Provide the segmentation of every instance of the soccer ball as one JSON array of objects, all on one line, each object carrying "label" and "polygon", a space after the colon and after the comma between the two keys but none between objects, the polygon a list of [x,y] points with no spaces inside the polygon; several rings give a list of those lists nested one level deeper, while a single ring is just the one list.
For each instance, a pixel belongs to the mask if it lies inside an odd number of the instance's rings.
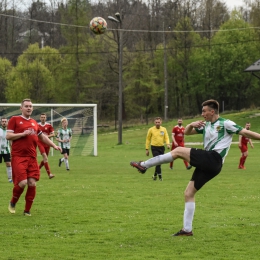
[{"label": "soccer ball", "polygon": [[94,18],[90,21],[90,25],[89,26],[91,31],[96,34],[101,34],[105,33],[105,32],[107,28],[107,23],[104,18],[100,17],[96,17]]}]

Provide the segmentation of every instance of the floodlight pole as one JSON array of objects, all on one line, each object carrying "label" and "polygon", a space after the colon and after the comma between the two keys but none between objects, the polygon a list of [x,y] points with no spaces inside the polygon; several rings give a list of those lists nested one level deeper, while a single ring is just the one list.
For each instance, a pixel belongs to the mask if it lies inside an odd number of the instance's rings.
[{"label": "floodlight pole", "polygon": [[122,22],[121,17],[119,12],[118,12],[114,15],[118,18],[117,19],[111,16],[108,16],[108,19],[114,22],[118,23],[119,30],[118,49],[118,60],[119,72],[118,70],[119,76],[119,91],[118,96],[119,94],[118,107],[118,144],[122,144],[122,120],[123,100],[123,95],[122,76],[123,56],[123,41]]},{"label": "floodlight pole", "polygon": [[168,77],[167,65],[167,61],[166,44],[166,39],[165,35],[164,22],[163,23],[163,38],[164,54],[164,92],[165,90],[164,97],[164,103],[165,107],[164,112],[164,119],[166,122],[168,118],[167,114],[168,110],[168,80],[167,75]]}]

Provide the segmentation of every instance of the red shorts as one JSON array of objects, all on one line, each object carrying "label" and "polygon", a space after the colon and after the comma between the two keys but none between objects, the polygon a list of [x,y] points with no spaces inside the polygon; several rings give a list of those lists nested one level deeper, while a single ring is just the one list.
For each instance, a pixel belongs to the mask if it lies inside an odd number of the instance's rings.
[{"label": "red shorts", "polygon": [[36,158],[32,157],[26,157],[12,156],[11,160],[12,166],[12,174],[14,185],[18,185],[21,181],[26,180],[29,178],[33,178],[37,180],[35,181],[38,181],[40,177],[40,173],[38,163]]},{"label": "red shorts", "polygon": [[184,147],[184,142],[180,142],[178,143],[177,141],[178,146],[175,146],[173,141],[172,144],[171,150],[173,150],[178,147],[181,146],[179,147]]},{"label": "red shorts", "polygon": [[241,148],[239,147],[242,153],[249,151],[248,150],[248,149],[247,145],[243,144],[242,144]]},{"label": "red shorts", "polygon": [[42,145],[44,144],[38,143],[38,147],[41,154],[46,153],[48,157],[48,155],[50,150],[50,148],[51,147],[47,146]]}]

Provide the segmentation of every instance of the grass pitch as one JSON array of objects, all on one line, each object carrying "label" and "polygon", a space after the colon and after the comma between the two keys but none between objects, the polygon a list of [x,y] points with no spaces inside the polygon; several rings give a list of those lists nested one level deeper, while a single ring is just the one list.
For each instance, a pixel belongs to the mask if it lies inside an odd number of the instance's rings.
[{"label": "grass pitch", "polygon": [[[117,133],[100,134],[98,138],[98,157],[70,156],[70,171],[66,172],[64,164],[58,168],[59,153],[55,152],[54,156],[49,158],[51,170],[57,176],[49,181],[43,168],[40,182],[38,182],[36,199],[31,211],[33,217],[26,217],[22,215],[24,204],[24,193],[16,207],[16,214],[12,215],[6,210],[11,196],[12,185],[8,183],[4,164],[1,165],[0,188],[1,200],[0,209],[1,219],[0,228],[1,250],[0,259],[92,259],[135,259],[231,259],[259,259],[260,251],[259,247],[260,233],[259,207],[260,201],[259,191],[260,177],[259,166],[260,142],[254,142],[255,148],[249,148],[249,156],[246,162],[246,170],[237,170],[240,154],[237,144],[233,144],[227,157],[221,173],[201,189],[196,196],[196,208],[193,226],[194,237],[174,237],[170,235],[182,228],[184,204],[183,192],[193,172],[186,170],[181,159],[174,162],[174,170],[170,170],[168,165],[163,165],[163,182],[152,181],[153,169],[149,169],[145,174],[140,174],[128,164],[132,160],[146,160],[144,143],[147,130],[150,125],[137,127],[123,132],[123,145],[116,145]],[[258,131],[259,125],[249,117],[254,112],[248,112],[248,116],[228,115],[227,118],[237,117],[236,122],[243,125],[248,118],[252,125],[252,130]],[[201,141],[201,135],[186,137],[186,141]],[[171,129],[175,122],[165,124],[170,134]],[[185,125],[192,120],[184,121]]]}]

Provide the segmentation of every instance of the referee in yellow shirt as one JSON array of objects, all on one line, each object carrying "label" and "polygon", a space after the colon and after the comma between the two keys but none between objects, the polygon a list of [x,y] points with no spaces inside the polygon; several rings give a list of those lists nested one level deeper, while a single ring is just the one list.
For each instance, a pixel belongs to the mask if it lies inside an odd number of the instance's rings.
[{"label": "referee in yellow shirt", "polygon": [[[151,149],[153,157],[164,154],[165,149],[165,145],[166,143],[169,150],[170,148],[170,143],[169,136],[167,132],[166,128],[161,126],[162,122],[162,121],[161,117],[155,117],[154,122],[155,126],[149,128],[146,139],[146,155],[149,156],[149,148],[151,144]],[[155,172],[153,176],[153,180],[156,180],[158,175],[160,181],[162,181],[162,178],[161,165],[157,165],[155,168]]]}]

